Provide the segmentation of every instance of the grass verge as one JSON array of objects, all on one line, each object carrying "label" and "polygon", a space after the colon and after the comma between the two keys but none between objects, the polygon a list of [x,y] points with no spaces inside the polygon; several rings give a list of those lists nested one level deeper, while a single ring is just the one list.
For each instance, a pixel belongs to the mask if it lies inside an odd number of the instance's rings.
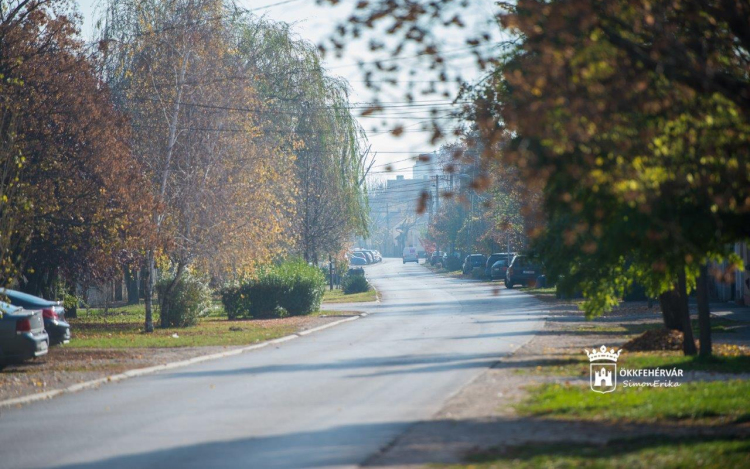
[{"label": "grass verge", "polygon": [[[279,319],[227,321],[226,316],[219,316],[213,312],[207,317],[200,319],[198,325],[185,328],[156,328],[153,333],[143,333],[144,310],[142,304],[110,309],[106,313],[101,309],[81,310],[78,318],[69,318],[74,338],[65,348],[129,348],[223,346],[248,345],[280,337],[297,332],[305,317],[300,316]],[[341,313],[321,311],[310,316],[335,316]]]},{"label": "grass verge", "polygon": [[641,422],[670,421],[699,421],[708,420],[719,423],[742,422],[750,419],[750,382],[742,380],[682,383],[680,387],[668,388],[636,388],[619,386],[615,392],[606,394],[594,393],[587,386],[552,384],[541,385],[530,388],[528,397],[515,408],[523,415],[542,416],[569,419],[602,420],[617,420]]},{"label": "grass verge", "polygon": [[[745,350],[735,346],[726,346],[718,345],[715,355],[707,359],[696,356],[685,356],[680,352],[628,352],[620,357],[619,363],[621,367],[636,369],[657,368],[671,369],[675,367],[686,372],[693,371],[734,374],[745,373],[750,373],[750,355],[747,355]],[[586,357],[565,355],[557,358],[544,361],[533,367],[523,367],[515,370],[516,374],[524,375],[528,374],[535,375],[564,376],[576,377],[588,375],[590,363]]]},{"label": "grass verge", "polygon": [[650,437],[642,439],[613,441],[603,445],[558,444],[550,445],[527,445],[512,447],[502,451],[489,452],[474,455],[469,458],[467,466],[451,466],[455,467],[470,467],[479,469],[500,468],[524,469],[529,468],[609,468],[613,469],[626,468],[677,468],[698,467],[711,468],[748,467],[750,463],[750,441],[738,439],[671,439]]},{"label": "grass verge", "polygon": [[365,292],[349,294],[345,294],[342,290],[338,289],[326,290],[323,297],[323,303],[345,303],[366,302],[377,301],[377,290],[371,289]]}]

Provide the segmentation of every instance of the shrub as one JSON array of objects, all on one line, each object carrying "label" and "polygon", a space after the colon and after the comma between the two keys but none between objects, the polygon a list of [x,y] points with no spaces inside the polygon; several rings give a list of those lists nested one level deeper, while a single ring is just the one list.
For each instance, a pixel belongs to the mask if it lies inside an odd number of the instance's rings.
[{"label": "shrub", "polygon": [[462,270],[463,266],[462,260],[455,256],[448,256],[448,257],[444,265],[444,268],[449,271],[453,271]]},{"label": "shrub", "polygon": [[244,318],[276,318],[291,315],[302,315],[309,314],[319,309],[326,283],[325,277],[319,268],[307,265],[304,261],[296,260],[260,270],[255,278],[246,279],[227,286],[222,290],[222,301],[229,319]]},{"label": "shrub", "polygon": [[288,286],[288,291],[280,297],[278,304],[288,311],[290,315],[305,315],[317,311],[320,307],[326,284],[326,279],[323,273],[318,268],[309,265],[302,260],[286,262],[275,269],[280,276]]},{"label": "shrub", "polygon": [[365,292],[369,290],[370,286],[364,275],[355,275],[347,274],[342,280],[342,289],[345,294],[349,294]]},{"label": "shrub", "polygon": [[183,273],[168,295],[165,290],[172,281],[173,277],[162,278],[156,286],[160,302],[160,316],[162,325],[169,327],[184,327],[196,325],[199,317],[209,310],[211,302],[212,291],[204,280],[188,272]]}]

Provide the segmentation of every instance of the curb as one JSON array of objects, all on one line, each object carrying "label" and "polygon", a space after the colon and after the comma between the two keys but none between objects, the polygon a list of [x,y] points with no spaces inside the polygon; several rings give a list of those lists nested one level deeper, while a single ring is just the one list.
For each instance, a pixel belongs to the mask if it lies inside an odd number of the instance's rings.
[{"label": "curb", "polygon": [[72,393],[97,387],[103,384],[121,381],[130,378],[152,374],[158,372],[187,366],[199,363],[237,355],[286,342],[348,322],[367,317],[368,313],[361,314],[329,323],[324,325],[257,344],[224,352],[194,357],[190,359],[126,371],[122,373],[72,385],[65,388],[0,401],[0,409],[14,406],[18,406],[52,398],[62,394]]}]

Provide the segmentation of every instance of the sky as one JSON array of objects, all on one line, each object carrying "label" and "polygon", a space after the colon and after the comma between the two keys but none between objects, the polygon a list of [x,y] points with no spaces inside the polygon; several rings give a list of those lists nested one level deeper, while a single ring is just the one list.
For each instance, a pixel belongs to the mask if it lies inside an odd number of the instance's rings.
[{"label": "sky", "polygon": [[[371,170],[371,177],[377,179],[394,178],[397,173],[411,179],[414,159],[418,154],[436,150],[438,146],[429,143],[430,133],[420,130],[421,125],[428,120],[427,109],[436,103],[442,113],[454,108],[448,103],[453,100],[435,96],[416,97],[416,106],[407,107],[403,95],[403,84],[381,91],[377,98],[382,102],[399,107],[384,114],[398,114],[401,118],[390,117],[386,119],[358,116],[358,120],[366,132],[372,151],[375,155],[375,163]],[[276,21],[290,23],[299,36],[316,44],[321,43],[334,32],[335,25],[349,16],[355,0],[342,0],[337,6],[317,5],[315,0],[236,0],[240,6],[253,10],[254,14]],[[460,52],[466,49],[465,39],[480,28],[484,29],[496,10],[492,0],[471,0],[472,6],[464,12],[463,18],[468,25],[463,36],[454,30],[447,31],[442,39],[445,51],[460,51],[449,55],[448,60],[451,66],[460,69],[464,79],[475,80],[481,76],[469,54]],[[388,56],[383,53],[370,52],[366,38],[348,43],[344,55],[340,59],[327,54],[324,63],[330,74],[339,76],[349,81],[352,91],[350,99],[351,104],[371,103],[375,97],[372,92],[365,87],[362,73],[357,65],[358,61],[371,62]],[[102,0],[74,0],[83,18],[82,33],[84,39],[89,40],[96,36],[95,21],[101,11]],[[404,59],[398,59],[403,66],[417,66],[421,59],[404,53]],[[400,124],[407,130],[399,137],[394,137],[388,130]],[[410,76],[403,72],[399,78],[406,81],[435,77]],[[456,126],[458,121],[444,121],[447,127]]]}]

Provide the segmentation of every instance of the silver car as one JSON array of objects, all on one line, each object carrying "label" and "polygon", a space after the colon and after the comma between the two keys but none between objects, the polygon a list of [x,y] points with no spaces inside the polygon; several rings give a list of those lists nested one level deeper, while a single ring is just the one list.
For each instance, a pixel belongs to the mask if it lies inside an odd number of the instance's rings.
[{"label": "silver car", "polygon": [[49,345],[49,338],[45,330],[41,311],[35,310],[29,310],[0,301],[0,368],[9,363],[37,357],[47,354]]}]

